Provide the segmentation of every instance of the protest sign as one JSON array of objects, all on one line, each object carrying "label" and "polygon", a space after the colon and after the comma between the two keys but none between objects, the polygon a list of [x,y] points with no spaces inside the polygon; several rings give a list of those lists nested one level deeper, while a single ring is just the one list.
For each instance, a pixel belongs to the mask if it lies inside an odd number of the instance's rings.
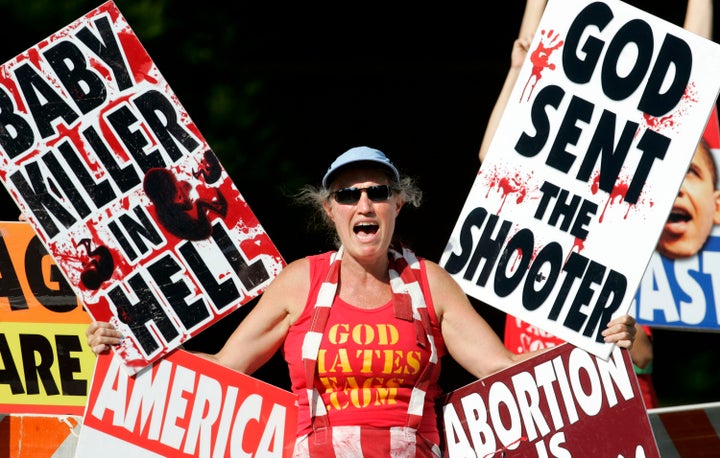
[{"label": "protest sign", "polygon": [[129,373],[133,373],[159,358],[260,294],[285,264],[277,249],[114,3],[108,1],[0,67],[0,177],[94,320],[109,321],[125,335],[121,344],[113,348],[122,358]]},{"label": "protest sign", "polygon": [[720,46],[620,1],[581,2],[574,0],[550,0],[488,151],[439,262],[470,295],[606,359],[614,346],[604,343],[602,332],[613,317],[627,313],[720,89],[720,81],[715,74],[720,65]]},{"label": "protest sign", "polygon": [[96,357],[86,344],[85,330],[91,319],[29,224],[22,222],[0,222],[0,369],[0,413],[18,414],[82,415],[86,401]]},{"label": "protest sign", "polygon": [[[637,291],[631,312],[639,323],[661,328],[701,331],[720,331],[720,286],[720,240],[720,227],[715,223],[710,229],[709,236],[701,232],[702,223],[695,222],[707,217],[699,213],[705,212],[703,196],[695,195],[699,190],[684,190],[684,184],[668,222],[668,230],[673,231],[668,239],[674,243],[695,247],[691,237],[706,237],[698,252],[691,252],[671,257],[669,251],[666,256],[655,250],[652,256]],[[702,138],[709,148],[714,159],[716,172],[720,163],[720,127],[717,108],[712,113]],[[719,197],[714,197],[716,217],[720,218]],[[716,176],[715,194],[719,186]]]},{"label": "protest sign", "polygon": [[669,259],[655,252],[652,256],[641,282],[631,312],[636,318],[638,323],[660,328],[694,331],[720,332],[720,301],[718,297],[720,292],[720,234],[716,229],[701,252],[689,258],[677,259]]},{"label": "protest sign", "polygon": [[606,361],[566,342],[537,356],[447,394],[441,401],[442,412],[441,417],[445,433],[445,456],[450,457],[542,457],[555,456],[660,457],[628,352],[616,347]]},{"label": "protest sign", "polygon": [[118,356],[110,353],[99,354],[76,451],[76,457],[96,457],[99,450],[103,450],[103,457],[149,456],[198,457],[249,456],[280,457],[292,456],[297,425],[297,398],[294,394],[182,350],[178,349],[132,376],[127,375]]},{"label": "protest sign", "polygon": [[81,417],[75,416],[9,415],[4,417],[0,416],[0,457],[29,458],[43,457],[62,458],[74,458],[78,435],[81,428]]}]

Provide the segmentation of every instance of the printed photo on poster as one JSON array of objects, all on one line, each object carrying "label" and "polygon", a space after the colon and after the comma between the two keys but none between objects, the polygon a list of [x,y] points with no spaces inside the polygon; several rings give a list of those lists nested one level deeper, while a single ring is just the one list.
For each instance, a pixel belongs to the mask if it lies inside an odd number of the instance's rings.
[{"label": "printed photo on poster", "polygon": [[720,186],[718,180],[718,165],[720,161],[720,127],[717,108],[712,113],[672,209],[664,228],[656,250],[653,254],[637,291],[632,311],[639,323],[655,327],[684,330],[720,332],[720,303],[717,299],[720,293],[716,279],[720,277]]}]

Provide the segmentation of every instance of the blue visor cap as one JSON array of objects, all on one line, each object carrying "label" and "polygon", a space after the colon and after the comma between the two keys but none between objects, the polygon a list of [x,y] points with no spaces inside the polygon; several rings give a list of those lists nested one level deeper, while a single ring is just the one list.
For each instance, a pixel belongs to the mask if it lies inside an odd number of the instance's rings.
[{"label": "blue visor cap", "polygon": [[400,181],[399,173],[397,169],[384,153],[379,150],[363,146],[352,148],[340,155],[335,160],[330,166],[324,176],[322,182],[323,187],[327,189],[332,180],[333,176],[342,168],[351,165],[364,162],[377,164],[385,167],[391,172],[394,177],[396,182]]}]

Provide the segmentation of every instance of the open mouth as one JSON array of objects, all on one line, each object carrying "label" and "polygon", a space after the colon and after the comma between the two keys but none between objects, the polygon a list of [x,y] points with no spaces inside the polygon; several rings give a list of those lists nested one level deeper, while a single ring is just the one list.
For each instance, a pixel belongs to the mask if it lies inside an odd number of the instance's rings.
[{"label": "open mouth", "polygon": [[669,216],[667,220],[668,223],[686,222],[690,221],[691,217],[688,213],[682,210],[678,209],[673,209]]},{"label": "open mouth", "polygon": [[355,233],[359,235],[361,234],[370,235],[374,234],[378,231],[379,227],[377,224],[367,223],[360,223],[355,225],[353,229]]}]

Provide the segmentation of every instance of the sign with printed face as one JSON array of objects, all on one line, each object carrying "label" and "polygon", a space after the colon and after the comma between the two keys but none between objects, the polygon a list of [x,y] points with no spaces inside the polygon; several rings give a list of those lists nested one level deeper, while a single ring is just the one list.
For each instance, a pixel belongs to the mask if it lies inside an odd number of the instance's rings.
[{"label": "sign with printed face", "polygon": [[684,180],[662,234],[656,251],[651,258],[636,294],[636,298],[631,311],[639,323],[657,327],[686,330],[720,332],[720,249],[720,181],[718,175],[720,160],[720,127],[716,108],[712,113],[702,138],[703,142],[698,146],[686,179]]},{"label": "sign with printed face", "polygon": [[126,372],[118,356],[107,352],[98,356],[89,399],[85,412],[75,457],[96,457],[100,449],[105,457],[149,456],[158,457],[223,457],[256,456],[281,458],[292,456],[297,426],[297,397],[291,393],[179,349],[130,377]]},{"label": "sign with printed face", "polygon": [[549,0],[485,160],[476,178],[440,261],[468,294],[603,358],[608,358],[614,346],[605,343],[601,333],[612,318],[627,313],[672,205],[720,89],[716,69],[720,67],[720,46],[620,1],[579,2],[575,0]]},{"label": "sign with printed face", "polygon": [[720,293],[720,232],[715,228],[701,252],[690,257],[681,259],[670,259],[654,252],[638,290],[631,312],[636,318],[638,323],[660,328],[694,331],[703,331],[720,332],[720,301],[716,299]]},{"label": "sign with printed face", "polygon": [[90,321],[89,316],[30,225],[24,222],[0,222],[0,375],[0,413],[15,414],[82,415],[86,403],[96,357],[86,344],[85,331]]},{"label": "sign with printed face", "polygon": [[260,294],[286,263],[207,143],[113,2],[107,2],[1,66],[0,74],[0,178],[93,318],[113,323],[124,335],[122,344],[114,348],[131,374],[148,365]]},{"label": "sign with printed face", "polygon": [[578,457],[585,456],[630,457],[660,457],[628,351],[616,347],[608,359],[604,360],[568,343],[563,343],[535,357],[449,393],[441,401],[446,457]]}]

